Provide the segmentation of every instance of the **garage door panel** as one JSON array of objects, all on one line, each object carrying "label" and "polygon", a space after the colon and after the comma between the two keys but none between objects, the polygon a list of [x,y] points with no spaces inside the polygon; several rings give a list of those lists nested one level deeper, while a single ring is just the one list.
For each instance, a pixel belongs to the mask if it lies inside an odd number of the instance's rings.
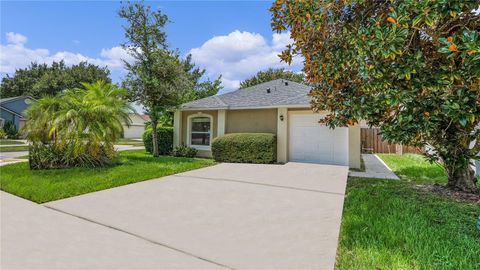
[{"label": "garage door panel", "polygon": [[317,163],[340,165],[348,165],[348,128],[337,128],[333,130],[322,124],[317,122],[324,116],[320,114],[291,114],[289,118],[289,161]]}]

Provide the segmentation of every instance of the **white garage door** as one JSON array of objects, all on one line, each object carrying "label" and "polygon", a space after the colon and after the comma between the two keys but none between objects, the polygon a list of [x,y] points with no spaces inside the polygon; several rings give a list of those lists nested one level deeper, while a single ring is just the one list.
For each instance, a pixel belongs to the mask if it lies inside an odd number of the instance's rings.
[{"label": "white garage door", "polygon": [[129,127],[124,127],[124,138],[142,138],[142,137],[144,130],[144,126],[142,125],[132,125]]},{"label": "white garage door", "polygon": [[289,115],[289,161],[340,165],[344,165],[348,166],[348,128],[336,128],[333,130],[324,125],[317,123],[325,114],[311,114],[293,113]]}]

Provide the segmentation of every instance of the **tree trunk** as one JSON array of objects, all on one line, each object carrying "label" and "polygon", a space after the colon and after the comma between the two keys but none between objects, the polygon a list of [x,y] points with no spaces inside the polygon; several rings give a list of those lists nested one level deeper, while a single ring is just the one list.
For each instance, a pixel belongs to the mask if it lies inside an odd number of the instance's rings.
[{"label": "tree trunk", "polygon": [[477,185],[477,179],[473,170],[470,165],[465,166],[467,167],[461,168],[456,168],[446,169],[448,176],[448,182],[447,187],[454,190],[458,190],[471,193],[478,193],[479,191]]},{"label": "tree trunk", "polygon": [[152,131],[152,153],[154,157],[158,157],[159,156],[159,152],[157,136],[157,126],[158,120],[153,118],[151,119]]}]

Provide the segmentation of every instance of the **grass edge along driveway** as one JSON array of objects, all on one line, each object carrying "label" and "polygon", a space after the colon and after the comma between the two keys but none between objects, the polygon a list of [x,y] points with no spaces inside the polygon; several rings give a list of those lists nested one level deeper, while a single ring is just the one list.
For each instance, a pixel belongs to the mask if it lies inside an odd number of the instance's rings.
[{"label": "grass edge along driveway", "polygon": [[103,168],[77,168],[46,170],[30,170],[27,162],[13,164],[0,166],[0,189],[4,191],[23,198],[39,203],[43,203],[97,191],[129,184],[209,166],[216,163],[211,159],[197,158],[184,158],[168,156],[162,156],[158,158],[154,158],[143,150],[129,150],[120,152],[121,164],[115,166]]},{"label": "grass edge along driveway", "polygon": [[336,269],[475,269],[480,269],[480,257],[477,253],[480,249],[480,234],[475,227],[476,221],[480,213],[480,204],[456,201],[450,198],[430,193],[420,191],[414,186],[435,183],[444,184],[448,181],[442,168],[435,164],[430,164],[419,155],[395,155],[385,154],[379,155],[402,180],[387,180],[349,177],[348,181],[336,262]]}]

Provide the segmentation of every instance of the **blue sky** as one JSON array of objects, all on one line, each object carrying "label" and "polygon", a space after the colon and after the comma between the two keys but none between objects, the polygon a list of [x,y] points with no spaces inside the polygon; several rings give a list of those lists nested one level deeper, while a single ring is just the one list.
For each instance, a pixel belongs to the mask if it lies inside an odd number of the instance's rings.
[{"label": "blue sky", "polygon": [[[55,1],[51,2],[25,1],[1,1],[0,32],[1,39],[0,66],[2,74],[11,73],[17,68],[25,67],[30,61],[47,62],[64,59],[69,65],[84,60],[101,65],[106,65],[111,69],[113,81],[120,81],[124,73],[120,59],[129,58],[119,46],[124,40],[122,25],[123,21],[117,16],[116,12],[120,6],[120,1]],[[300,68],[300,59],[294,65],[289,67],[279,61],[277,55],[285,45],[291,42],[288,33],[274,34],[270,27],[270,14],[268,10],[272,2],[258,1],[149,1],[145,3],[155,8],[160,8],[171,20],[166,29],[170,48],[178,48],[182,54],[192,53],[194,61],[207,70],[208,76],[213,78],[223,73],[223,81],[226,91],[235,89],[240,81],[260,70],[270,67],[286,67],[297,72]]]}]

